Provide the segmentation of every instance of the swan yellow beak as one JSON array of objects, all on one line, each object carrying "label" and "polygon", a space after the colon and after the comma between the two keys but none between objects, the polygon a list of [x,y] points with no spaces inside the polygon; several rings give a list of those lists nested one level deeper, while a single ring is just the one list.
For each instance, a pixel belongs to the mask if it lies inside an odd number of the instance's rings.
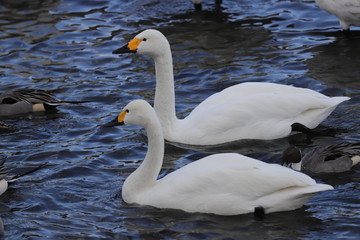
[{"label": "swan yellow beak", "polygon": [[139,45],[143,40],[136,38],[132,39],[128,44],[128,48],[132,51],[136,51]]},{"label": "swan yellow beak", "polygon": [[111,127],[115,126],[124,125],[124,120],[126,115],[128,111],[125,110],[121,112],[116,118],[102,126],[107,127]]},{"label": "swan yellow beak", "polygon": [[124,120],[127,113],[126,109],[125,111],[122,111],[118,116],[117,120],[119,124],[124,124]]},{"label": "swan yellow beak", "polygon": [[129,43],[122,47],[117,49],[111,53],[115,54],[130,53],[136,53],[139,45],[143,40],[142,40],[138,38],[133,38]]}]

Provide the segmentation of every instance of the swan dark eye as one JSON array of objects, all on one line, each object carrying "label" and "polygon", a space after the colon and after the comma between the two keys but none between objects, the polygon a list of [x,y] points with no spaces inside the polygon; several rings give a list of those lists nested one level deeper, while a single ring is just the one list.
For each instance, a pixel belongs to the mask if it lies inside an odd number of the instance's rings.
[{"label": "swan dark eye", "polygon": [[145,38],[143,38],[143,41],[147,41],[147,39]]},{"label": "swan dark eye", "polygon": [[128,109],[124,110],[128,113],[129,113],[129,110]]}]

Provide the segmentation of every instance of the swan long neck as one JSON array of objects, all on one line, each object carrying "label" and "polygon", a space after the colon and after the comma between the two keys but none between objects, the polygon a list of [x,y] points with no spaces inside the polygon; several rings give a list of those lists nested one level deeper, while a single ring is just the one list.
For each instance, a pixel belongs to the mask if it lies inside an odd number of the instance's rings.
[{"label": "swan long neck", "polygon": [[164,140],[161,128],[160,122],[156,120],[151,122],[145,127],[148,137],[148,150],[146,156],[141,164],[126,180],[123,187],[123,193],[125,194],[137,192],[145,189],[155,184],[156,181],[162,166],[164,153]]},{"label": "swan long neck", "polygon": [[164,50],[161,55],[158,55],[153,58],[155,62],[156,80],[156,88],[155,95],[154,108],[163,126],[168,126],[176,121],[175,103],[175,99],[174,78],[173,69],[172,56],[170,46]]}]

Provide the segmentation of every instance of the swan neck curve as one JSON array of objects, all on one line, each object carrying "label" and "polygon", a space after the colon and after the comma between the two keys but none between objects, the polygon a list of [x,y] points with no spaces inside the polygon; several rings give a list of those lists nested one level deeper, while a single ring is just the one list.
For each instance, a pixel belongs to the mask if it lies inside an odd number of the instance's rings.
[{"label": "swan neck curve", "polygon": [[132,202],[132,197],[137,193],[150,187],[154,185],[160,172],[162,166],[164,153],[164,140],[160,123],[156,118],[155,112],[154,117],[150,123],[145,126],[148,138],[148,150],[144,159],[140,166],[132,173],[128,177],[125,181],[123,187],[123,197],[126,202]]},{"label": "swan neck curve", "polygon": [[156,87],[154,104],[154,108],[162,124],[168,126],[172,122],[176,121],[175,102],[175,97],[174,80],[173,69],[172,56],[170,46],[164,48],[164,51],[159,55],[153,57],[155,63],[156,79]]}]

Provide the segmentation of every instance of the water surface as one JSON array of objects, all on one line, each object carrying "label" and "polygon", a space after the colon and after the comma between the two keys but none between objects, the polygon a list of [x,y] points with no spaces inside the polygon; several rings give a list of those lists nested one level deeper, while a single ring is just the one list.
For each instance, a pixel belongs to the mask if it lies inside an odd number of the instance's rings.
[{"label": "water surface", "polygon": [[255,220],[251,214],[231,217],[225,217],[203,214],[190,214],[174,210],[163,210],[123,203],[121,196],[121,186],[126,177],[137,168],[147,150],[145,132],[138,127],[104,128],[100,126],[113,118],[131,100],[141,98],[153,102],[155,82],[153,62],[148,57],[139,55],[112,55],[112,51],[123,45],[143,29],[156,28],[167,36],[173,51],[177,109],[179,117],[184,116],[207,96],[237,83],[252,81],[273,82],[309,88],[332,96],[345,95],[353,99],[339,106],[321,125],[338,129],[336,136],[324,136],[308,139],[301,135],[274,141],[243,141],[228,145],[208,148],[193,148],[167,145],[162,175],[210,153],[223,152],[238,152],[269,162],[280,162],[280,154],[290,143],[305,149],[319,145],[345,141],[356,142],[360,140],[360,128],[358,123],[360,94],[360,31],[355,26],[351,39],[342,37],[336,18],[319,9],[313,1],[268,0],[244,1],[224,0],[220,11],[216,11],[212,1],[204,1],[203,13],[194,13],[191,1],[155,0],[135,1],[125,0],[79,1],[63,0],[9,1],[0,2],[0,75],[1,91],[24,87],[52,90],[57,97],[66,100],[83,100],[89,103],[62,107],[57,112],[46,114],[28,114],[1,120],[18,128],[15,132],[1,133],[1,159],[6,159],[6,167],[22,170],[47,162],[48,167],[24,177],[11,185],[6,193],[0,197],[0,213],[4,226],[3,239],[249,239],[356,239],[359,234],[359,191],[360,167],[349,172],[318,177],[317,181],[333,185],[335,190],[318,194],[302,208],[295,211],[271,214],[261,221]]}]

